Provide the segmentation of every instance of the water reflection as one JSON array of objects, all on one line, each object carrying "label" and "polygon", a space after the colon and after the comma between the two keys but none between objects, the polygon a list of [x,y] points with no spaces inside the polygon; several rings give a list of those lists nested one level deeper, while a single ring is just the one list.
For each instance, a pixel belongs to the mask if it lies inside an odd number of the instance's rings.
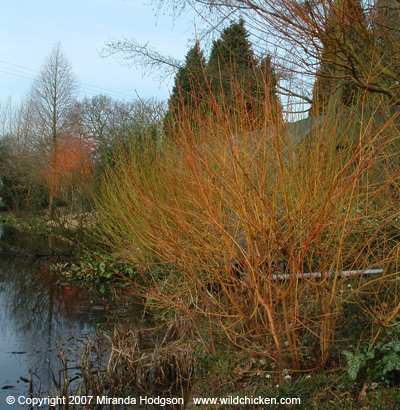
[{"label": "water reflection", "polygon": [[26,378],[30,369],[34,369],[44,392],[50,384],[50,366],[57,367],[57,343],[61,341],[67,342],[73,338],[93,337],[100,326],[111,325],[117,321],[133,321],[140,316],[131,303],[127,303],[125,311],[120,305],[118,313],[110,307],[110,298],[101,297],[94,291],[90,291],[74,286],[60,286],[57,278],[52,275],[48,269],[49,261],[42,259],[37,260],[0,257],[0,409],[11,408],[5,402],[5,398],[10,395],[16,396],[27,392],[29,387],[21,378]]}]

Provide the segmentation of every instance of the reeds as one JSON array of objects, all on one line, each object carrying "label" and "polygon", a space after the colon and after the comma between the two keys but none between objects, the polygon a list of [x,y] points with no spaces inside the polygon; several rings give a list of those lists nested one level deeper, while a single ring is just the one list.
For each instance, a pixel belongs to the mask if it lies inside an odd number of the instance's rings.
[{"label": "reeds", "polygon": [[117,329],[114,333],[112,337],[111,353],[108,360],[107,370],[105,376],[106,381],[115,392],[127,386],[134,386],[138,389],[149,394],[154,393],[157,389],[172,392],[181,390],[186,390],[192,381],[193,371],[193,351],[190,345],[173,343],[167,344],[162,343],[147,349],[140,345],[140,331]]},{"label": "reeds", "polygon": [[[175,338],[177,329],[168,331],[163,335],[159,329],[133,330],[127,326],[125,327],[115,327],[112,332],[99,333],[95,341],[88,338],[72,340],[81,347],[81,351],[73,350],[71,346],[65,349],[58,345],[58,370],[50,368],[51,384],[51,391],[45,391],[40,379],[31,368],[29,379],[22,379],[29,384],[29,392],[32,398],[43,397],[48,397],[51,407],[59,409],[84,409],[123,408],[119,405],[107,402],[107,397],[132,397],[139,401],[140,394],[144,393],[153,397],[161,396],[166,399],[172,399],[168,408],[173,409],[183,409],[182,401],[187,400],[193,379],[194,361],[193,349],[190,344],[177,344],[177,340],[170,341]],[[155,340],[161,335],[161,343]],[[156,408],[157,404],[153,405],[147,408]],[[147,339],[147,344],[143,342],[143,337]],[[39,386],[36,377],[40,382]]]},{"label": "reeds", "polygon": [[[98,219],[109,244],[142,272],[143,282],[137,286],[138,293],[164,312],[174,311],[191,322],[191,329],[205,344],[214,350],[216,338],[275,361],[280,370],[307,371],[323,367],[328,360],[344,298],[343,288],[351,279],[355,294],[369,282],[397,276],[399,240],[397,235],[399,212],[399,135],[397,118],[382,101],[372,107],[364,97],[351,110],[344,108],[336,119],[325,116],[310,118],[308,123],[291,124],[278,115],[268,96],[257,95],[257,111],[248,112],[248,103],[237,94],[229,106],[210,92],[198,99],[198,104],[174,112],[174,121],[166,130],[161,149],[148,155],[121,150],[117,160],[104,176],[102,192],[97,199]],[[389,324],[399,309],[392,304],[385,314]],[[362,273],[369,269],[381,269],[380,278]],[[342,271],[357,271],[356,278],[342,275]]]}]

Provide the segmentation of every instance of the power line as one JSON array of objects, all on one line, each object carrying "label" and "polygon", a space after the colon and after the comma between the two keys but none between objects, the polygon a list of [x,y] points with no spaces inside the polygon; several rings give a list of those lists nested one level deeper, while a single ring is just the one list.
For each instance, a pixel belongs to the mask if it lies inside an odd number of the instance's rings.
[{"label": "power line", "polygon": [[11,68],[1,65],[0,64],[0,68],[8,70],[15,72],[20,73],[31,76],[32,77],[28,77],[33,79],[36,77],[32,75],[32,74],[24,72],[25,71],[18,70]]},{"label": "power line", "polygon": [[39,71],[34,69],[29,68],[15,64],[11,63],[1,60],[0,59],[0,63],[1,63],[14,66],[16,67],[23,68],[23,69],[39,73]]},{"label": "power line", "polygon": [[0,70],[0,72],[16,76],[27,79],[31,80],[35,79],[32,77],[27,77],[19,74],[11,73],[6,71]]},{"label": "power line", "polygon": [[116,94],[127,96],[131,98],[132,98],[132,95],[124,93],[113,91],[105,88],[92,85],[85,83],[81,83],[84,87],[82,88],[86,88],[89,87],[110,92]]},{"label": "power line", "polygon": [[[39,70],[31,69],[31,68],[12,63],[0,59],[0,61],[3,65],[0,66],[0,72],[32,80],[36,77],[33,74],[18,70],[14,68],[9,67],[5,67],[4,64],[15,67],[21,68],[39,74],[40,72]],[[125,97],[133,98],[133,96],[129,94],[111,90],[106,88],[93,85],[86,83],[81,83],[81,89],[85,90],[95,95],[96,90],[102,91],[106,91],[106,92],[115,96],[121,96]],[[19,73],[24,74],[31,77],[27,77],[19,74],[14,73]],[[1,70],[1,68],[8,70],[9,71],[5,71]]]}]

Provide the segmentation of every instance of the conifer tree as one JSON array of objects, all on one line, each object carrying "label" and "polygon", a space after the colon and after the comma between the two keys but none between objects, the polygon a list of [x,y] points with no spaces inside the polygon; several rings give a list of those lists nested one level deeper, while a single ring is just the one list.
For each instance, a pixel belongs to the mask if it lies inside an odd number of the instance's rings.
[{"label": "conifer tree", "polygon": [[174,83],[171,96],[168,103],[168,110],[164,121],[165,127],[167,130],[174,126],[175,118],[178,115],[186,113],[190,116],[194,109],[198,109],[207,87],[204,71],[205,61],[203,54],[197,41],[194,46],[187,53],[184,66],[179,68]]},{"label": "conifer tree", "polygon": [[[361,57],[365,51],[361,49],[367,47],[365,35],[362,42],[359,37],[362,32],[360,28],[365,26],[365,18],[360,0],[341,0],[332,6],[325,24],[325,31],[321,61],[313,91],[313,102],[311,111],[311,115],[326,114],[328,109],[330,113],[334,114],[342,111],[343,107],[350,107],[358,102],[360,96],[363,92],[356,83],[355,77],[358,75],[356,63],[352,64],[352,58]],[[346,55],[342,52],[343,44],[348,43],[355,51],[355,56]],[[353,66],[353,72],[345,67],[350,64]],[[343,23],[339,26],[338,21]]]},{"label": "conifer tree", "polygon": [[276,88],[276,75],[271,63],[271,59],[269,55],[260,61],[255,58],[250,40],[250,35],[245,26],[245,20],[241,19],[233,23],[223,31],[221,38],[214,41],[206,71],[214,96],[228,106],[232,106],[239,101],[245,106],[248,114],[253,117],[264,115],[265,105],[269,104],[276,118],[281,115],[282,109],[277,97]]},{"label": "conifer tree", "polygon": [[[70,126],[69,121],[71,111],[76,99],[76,94],[78,86],[77,80],[72,71],[72,66],[62,51],[61,44],[57,43],[45,61],[43,68],[39,74],[32,87],[30,98],[32,107],[32,115],[37,128],[37,133],[38,143],[42,150],[48,164],[56,163],[59,152],[60,142],[64,135],[68,134]],[[50,188],[49,199],[49,214],[51,220],[55,218],[56,205],[55,202],[56,197],[55,193]],[[50,172],[54,171],[49,167]]]},{"label": "conifer tree", "polygon": [[188,52],[185,59],[185,64],[183,67],[179,68],[172,91],[170,102],[175,106],[183,104],[186,107],[194,107],[198,98],[200,98],[205,89],[206,84],[204,74],[205,60],[197,42]]},{"label": "conifer tree", "polygon": [[233,23],[224,30],[220,39],[214,41],[207,66],[207,73],[211,86],[212,90],[216,96],[224,97],[228,103],[234,98],[235,93],[234,86],[238,84],[242,88],[251,83],[251,79],[254,75],[254,68],[257,64],[251,49],[251,44],[249,40],[249,34],[244,25],[244,20],[240,19],[238,23]]},{"label": "conifer tree", "polygon": [[184,114],[186,118],[191,117],[192,126],[196,126],[202,115],[202,110],[208,110],[207,105],[213,97],[220,104],[225,106],[225,113],[232,113],[236,111],[237,115],[242,116],[247,112],[250,122],[255,118],[265,117],[265,106],[269,103],[274,114],[280,117],[282,109],[277,97],[276,88],[276,77],[269,55],[260,61],[255,58],[250,40],[250,33],[246,30],[244,20],[240,18],[239,22],[234,22],[224,30],[220,38],[214,42],[207,65],[197,42],[187,53],[184,66],[178,70],[169,103],[169,109],[165,119],[165,129],[174,129],[178,115]]}]

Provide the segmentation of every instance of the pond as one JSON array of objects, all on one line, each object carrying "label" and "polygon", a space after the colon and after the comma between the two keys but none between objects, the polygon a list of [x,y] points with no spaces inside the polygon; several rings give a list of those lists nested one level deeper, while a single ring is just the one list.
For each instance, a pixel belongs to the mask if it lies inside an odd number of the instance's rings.
[{"label": "pond", "polygon": [[33,380],[42,392],[50,392],[52,382],[52,371],[56,374],[59,363],[59,350],[68,347],[79,350],[84,345],[78,341],[96,337],[96,333],[100,327],[104,329],[111,328],[118,323],[134,325],[141,320],[141,309],[129,299],[121,299],[115,304],[116,293],[110,292],[105,296],[95,289],[90,290],[71,285],[61,285],[59,278],[49,271],[50,260],[44,259],[26,259],[0,256],[0,409],[20,408],[20,405],[6,405],[6,399],[9,395],[16,397],[28,394],[30,371],[34,374]]}]

